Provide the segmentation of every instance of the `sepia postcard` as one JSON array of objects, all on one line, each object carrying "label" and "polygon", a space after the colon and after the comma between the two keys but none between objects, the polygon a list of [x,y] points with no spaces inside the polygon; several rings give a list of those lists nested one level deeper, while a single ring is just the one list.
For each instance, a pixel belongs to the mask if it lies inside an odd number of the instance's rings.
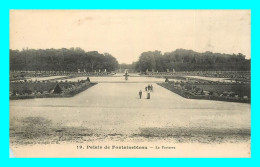
[{"label": "sepia postcard", "polygon": [[251,18],[251,10],[245,10],[10,10],[10,81],[9,97],[10,101],[9,126],[10,157],[20,158],[27,157],[56,157],[60,158],[71,157],[86,158],[90,157],[171,158],[229,157],[234,158],[240,157],[251,158]]}]

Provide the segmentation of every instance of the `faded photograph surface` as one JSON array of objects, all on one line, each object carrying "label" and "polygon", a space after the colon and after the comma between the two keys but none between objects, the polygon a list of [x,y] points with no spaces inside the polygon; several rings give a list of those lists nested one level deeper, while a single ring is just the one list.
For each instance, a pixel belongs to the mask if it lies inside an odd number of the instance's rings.
[{"label": "faded photograph surface", "polygon": [[251,157],[251,42],[251,21],[250,10],[10,10],[10,17],[10,126],[10,155],[17,157],[198,157]]}]

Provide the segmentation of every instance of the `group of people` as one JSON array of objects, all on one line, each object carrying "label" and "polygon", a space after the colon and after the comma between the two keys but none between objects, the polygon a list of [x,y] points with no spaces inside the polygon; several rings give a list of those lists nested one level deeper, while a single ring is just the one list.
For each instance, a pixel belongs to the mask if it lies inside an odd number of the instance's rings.
[{"label": "group of people", "polygon": [[[145,92],[147,92],[147,99],[150,99],[151,97],[150,92],[154,91],[153,90],[153,86],[151,85],[149,85],[145,87]],[[139,93],[139,97],[141,100],[142,96],[142,90],[140,90]]]},{"label": "group of people", "polygon": [[153,86],[151,85],[149,85],[145,87],[145,89],[146,93],[147,91],[150,92],[148,91],[153,91]]}]

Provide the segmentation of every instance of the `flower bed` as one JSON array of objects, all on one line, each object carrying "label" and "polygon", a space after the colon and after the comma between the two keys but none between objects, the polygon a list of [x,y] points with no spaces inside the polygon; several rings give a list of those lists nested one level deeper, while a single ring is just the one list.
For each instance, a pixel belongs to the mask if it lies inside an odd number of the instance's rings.
[{"label": "flower bed", "polygon": [[[67,97],[71,97],[93,86],[98,83],[93,83],[85,81],[82,81],[78,82],[30,82],[26,82],[10,83],[10,100],[24,99],[41,98],[46,98]],[[60,87],[61,92],[55,92],[54,89],[58,85],[58,87]]]},{"label": "flower bed", "polygon": [[[246,85],[235,85],[237,84],[231,85],[226,86],[222,85],[217,85],[217,86],[213,84],[211,85],[207,84],[205,87],[205,85],[201,85],[195,88],[198,90],[192,89],[187,89],[188,87],[186,83],[186,86],[183,82],[183,85],[175,84],[170,82],[167,82],[163,83],[156,83],[159,85],[181,96],[185,98],[198,99],[214,100],[221,101],[237,102],[246,103],[250,103],[250,96],[248,96],[248,90],[250,95],[250,88],[251,87],[247,88],[247,92],[242,91],[242,88],[242,87]],[[232,91],[233,90],[241,90],[241,92],[233,92]],[[234,96],[234,94],[238,94],[240,95],[238,96],[239,95]],[[191,87],[197,85],[190,85]],[[226,90],[230,88],[229,92]],[[232,94],[231,96],[230,92],[232,92]],[[214,92],[217,91],[219,92]],[[240,94],[239,93],[243,92]]]}]

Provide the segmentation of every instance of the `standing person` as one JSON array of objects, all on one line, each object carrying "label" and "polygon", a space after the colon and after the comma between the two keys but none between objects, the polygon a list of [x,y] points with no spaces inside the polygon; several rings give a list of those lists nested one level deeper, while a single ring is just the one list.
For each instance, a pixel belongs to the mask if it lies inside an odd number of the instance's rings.
[{"label": "standing person", "polygon": [[147,92],[147,87],[145,87],[145,91]]},{"label": "standing person", "polygon": [[139,94],[140,100],[142,97],[142,89],[141,91],[140,89]]},{"label": "standing person", "polygon": [[147,99],[150,99],[150,91],[148,91],[147,94]]},{"label": "standing person", "polygon": [[151,83],[151,91],[153,91],[153,87]]}]

